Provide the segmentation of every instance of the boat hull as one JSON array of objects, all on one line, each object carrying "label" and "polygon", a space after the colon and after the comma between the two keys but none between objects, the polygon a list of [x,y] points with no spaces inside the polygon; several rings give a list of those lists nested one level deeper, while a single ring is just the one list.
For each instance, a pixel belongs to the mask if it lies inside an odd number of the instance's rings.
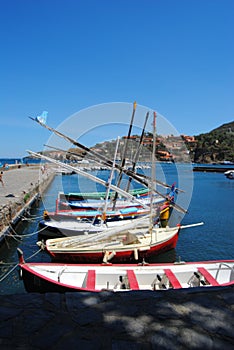
[{"label": "boat hull", "polygon": [[234,170],[230,170],[228,171],[227,171],[223,174],[227,177],[226,178],[233,180],[234,178]]},{"label": "boat hull", "polygon": [[57,293],[74,292],[78,292],[77,288],[73,288],[69,286],[65,286],[55,282],[43,277],[36,274],[34,274],[29,270],[26,268],[21,267],[20,272],[20,279],[22,279],[24,284],[25,289],[27,292],[44,293]]},{"label": "boat hull", "polygon": [[[63,198],[67,200],[68,201],[76,201],[81,200],[79,201],[90,199],[99,200],[97,199],[102,199],[106,197],[106,192],[85,192],[81,193],[66,193],[61,194],[61,198]],[[149,196],[149,190],[146,188],[141,188],[137,189],[134,189],[129,191],[129,193],[136,197],[140,196],[141,197]],[[115,196],[115,192],[111,190],[109,195],[108,198],[109,199],[113,199]]]},{"label": "boat hull", "polygon": [[[39,240],[44,240],[53,238],[68,237],[78,236],[86,234],[93,234],[105,231],[106,229],[116,227],[120,227],[123,225],[131,223],[136,222],[137,217],[132,218],[126,217],[121,218],[123,219],[113,219],[109,220],[107,219],[105,223],[103,223],[99,220],[92,221],[84,219],[79,221],[75,220],[61,220],[63,221],[55,220],[44,220],[40,221],[38,225],[39,227],[39,231],[38,236]],[[141,227],[147,226],[149,221],[141,222]],[[138,218],[143,218],[141,216]]]},{"label": "boat hull", "polygon": [[[174,236],[167,240],[162,242],[156,243],[150,247],[143,248],[135,250],[126,248],[123,250],[119,250],[115,251],[115,254],[111,260],[111,263],[126,263],[130,262],[132,263],[141,262],[145,259],[147,261],[153,257],[170,250],[176,247],[177,242],[179,234],[179,230]],[[53,261],[59,262],[78,263],[102,263],[104,259],[106,254],[110,255],[113,253],[110,248],[108,252],[106,250],[92,251],[78,251],[75,250],[72,252],[54,251],[46,249],[50,255]]]},{"label": "boat hull", "polygon": [[[46,215],[45,216],[52,220],[63,220],[63,221],[87,219],[91,220],[95,218],[97,220],[101,220],[103,216],[103,212],[102,211],[94,210],[59,210],[59,211],[52,213],[46,213]],[[107,211],[105,215],[105,219],[107,222],[120,220],[125,219],[129,220],[129,219],[142,217],[143,216],[149,214],[150,211],[142,208],[138,208],[134,206],[135,207],[123,208],[115,211]]]},{"label": "boat hull", "polygon": [[212,287],[219,288],[234,285],[234,260],[223,261],[189,262],[168,263],[154,264],[127,264],[123,265],[119,264],[114,265],[80,264],[30,263],[25,263],[21,256],[19,264],[20,276],[24,283],[25,288],[27,292],[37,292],[41,293],[54,292],[58,293],[73,292],[99,292],[103,291],[116,292],[128,292],[132,291],[145,290],[153,292],[162,291],[170,289],[188,289],[193,290],[202,287],[208,288]]}]

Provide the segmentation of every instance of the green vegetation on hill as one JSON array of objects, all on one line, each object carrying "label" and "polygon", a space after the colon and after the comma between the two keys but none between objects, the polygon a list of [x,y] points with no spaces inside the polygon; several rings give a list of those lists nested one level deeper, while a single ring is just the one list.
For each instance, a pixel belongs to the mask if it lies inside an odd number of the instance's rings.
[{"label": "green vegetation on hill", "polygon": [[[199,163],[220,163],[226,161],[234,162],[234,120],[233,122],[227,123],[215,129],[210,132],[201,134],[193,137],[184,135],[178,136],[168,135],[170,136],[164,136],[157,135],[156,142],[156,150],[155,155],[158,161],[192,162]],[[143,143],[140,149],[138,161],[152,161],[152,156],[151,155],[153,147],[153,134],[148,132],[144,136]],[[98,143],[91,148],[96,151],[94,152],[101,154],[109,159],[113,159],[116,146],[116,140],[111,140]],[[125,157],[127,161],[132,161],[135,155],[138,151],[140,136],[138,135],[132,135],[128,143],[127,151]],[[69,151],[76,154],[76,157],[67,153],[66,158],[71,160],[73,159],[77,159],[77,155],[81,159],[86,157],[87,153],[77,148],[71,148]],[[118,160],[122,159],[126,141],[126,136],[120,139],[117,157]],[[65,156],[60,152],[55,153],[54,157],[61,159]]]},{"label": "green vegetation on hill", "polygon": [[197,144],[193,152],[192,157],[195,162],[205,163],[229,161],[234,162],[234,120],[233,122],[227,123],[215,129],[210,132],[196,136]]}]

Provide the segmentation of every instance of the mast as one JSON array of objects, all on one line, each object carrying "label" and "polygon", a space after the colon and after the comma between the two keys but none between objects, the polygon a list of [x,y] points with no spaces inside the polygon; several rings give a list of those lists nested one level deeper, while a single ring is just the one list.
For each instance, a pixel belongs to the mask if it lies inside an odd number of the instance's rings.
[{"label": "mast", "polygon": [[[149,115],[149,112],[147,112],[145,119],[144,125],[142,131],[139,144],[139,147],[138,147],[134,156],[133,165],[131,171],[134,172],[135,170],[136,164],[138,160],[141,148],[143,141],[144,134],[145,130]],[[131,184],[132,178],[133,177],[129,177],[128,183],[126,189],[127,193],[128,192]]]},{"label": "mast", "polygon": [[102,222],[105,221],[106,217],[106,213],[108,204],[108,200],[110,191],[110,186],[112,182],[114,170],[115,170],[115,165],[117,154],[119,144],[119,140],[120,138],[118,136],[117,141],[115,151],[113,163],[109,178],[107,182],[108,186],[107,188],[105,200],[105,204],[103,210],[102,218]]},{"label": "mast", "polygon": [[[133,124],[134,117],[136,109],[136,100],[133,105],[133,109],[130,123],[127,137],[124,148],[122,160],[121,165],[121,170],[120,170],[116,186],[119,187],[122,180],[123,173],[122,169],[124,168],[126,160],[126,156],[127,152],[128,144],[130,137]],[[118,197],[118,192],[116,192],[113,201],[113,210],[115,209],[116,201]]]},{"label": "mast", "polygon": [[150,206],[150,232],[152,236],[153,224],[153,195],[155,187],[154,185],[154,181],[153,181],[156,177],[156,161],[155,157],[156,145],[156,112],[154,112],[153,115],[153,145],[152,158],[151,177],[151,187]]}]

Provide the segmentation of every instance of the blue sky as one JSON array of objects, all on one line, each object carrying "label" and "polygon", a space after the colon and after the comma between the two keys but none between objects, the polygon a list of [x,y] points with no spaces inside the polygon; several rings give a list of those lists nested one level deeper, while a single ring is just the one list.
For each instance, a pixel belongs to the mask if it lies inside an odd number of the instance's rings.
[{"label": "blue sky", "polygon": [[[24,157],[27,149],[39,152],[51,134],[32,121],[27,116],[36,116],[44,110],[49,111],[48,124],[55,128],[76,113],[97,105],[118,102],[131,104],[136,100],[138,104],[157,111],[169,121],[180,133],[194,135],[211,130],[223,124],[234,120],[234,0],[95,0],[2,0],[0,14],[1,61],[0,72],[0,157]],[[76,131],[71,127],[71,136],[78,137],[86,128],[86,117],[81,113]],[[109,123],[130,122],[131,112],[118,120],[110,118]],[[95,123],[101,125],[103,121],[101,115]],[[91,144],[97,140],[91,137],[87,142]]]}]

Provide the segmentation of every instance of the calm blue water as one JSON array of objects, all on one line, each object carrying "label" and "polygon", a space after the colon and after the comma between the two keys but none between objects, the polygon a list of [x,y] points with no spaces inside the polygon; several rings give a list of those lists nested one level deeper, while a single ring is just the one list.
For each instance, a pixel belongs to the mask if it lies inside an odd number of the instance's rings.
[{"label": "calm blue water", "polygon": [[6,163],[9,164],[13,164],[20,163],[23,161],[19,158],[0,158],[0,165],[2,165]]},{"label": "calm blue water", "polygon": [[36,163],[40,163],[42,161],[39,159],[23,158],[0,158],[0,167],[1,167],[5,164],[11,165],[14,164],[25,164],[27,162],[29,164],[34,163],[32,164]]},{"label": "calm blue water", "polygon": [[[200,222],[204,222],[203,226],[195,227],[181,230],[176,249],[167,253],[158,256],[155,260],[157,262],[171,262],[180,257],[181,260],[190,261],[225,259],[234,259],[234,217],[233,213],[234,181],[226,179],[222,173],[215,173],[191,172],[188,165],[181,165],[177,167],[173,164],[164,164],[161,169],[157,168],[157,177],[171,185],[175,180],[178,187],[186,190],[185,194],[183,193],[177,196],[177,203],[187,204],[186,196],[190,197],[189,192],[191,192],[191,201],[188,207],[188,212],[182,219],[182,224],[191,224]],[[43,197],[41,202],[38,207],[34,208],[28,221],[22,221],[17,228],[17,233],[22,236],[8,239],[6,243],[0,249],[0,294],[19,293],[25,291],[21,280],[19,281],[17,268],[4,279],[5,274],[17,265],[17,257],[16,248],[19,247],[24,251],[24,255],[26,259],[35,254],[29,261],[50,261],[49,256],[44,252],[38,253],[37,238],[38,222],[42,217],[44,209],[53,210],[55,206],[55,200],[59,190],[74,192],[79,190],[94,191],[97,189],[102,191],[105,189],[100,185],[95,185],[89,181],[76,175],[69,176],[56,176],[54,180]],[[95,175],[107,179],[108,175],[108,171],[100,171]],[[174,214],[174,220],[180,220],[181,214]],[[144,170],[144,172],[150,174],[150,170]],[[164,188],[163,193],[168,192]],[[163,188],[157,187],[161,191]],[[135,184],[136,187],[141,185]]]}]

